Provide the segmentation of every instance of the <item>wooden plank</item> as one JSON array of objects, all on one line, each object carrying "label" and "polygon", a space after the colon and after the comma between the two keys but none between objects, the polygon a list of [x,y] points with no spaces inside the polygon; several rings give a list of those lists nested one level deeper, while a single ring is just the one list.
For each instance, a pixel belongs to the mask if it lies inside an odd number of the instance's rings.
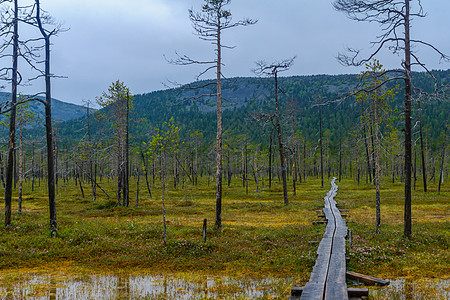
[{"label": "wooden plank", "polygon": [[346,275],[347,279],[358,281],[363,283],[367,285],[376,285],[385,286],[389,284],[389,280],[386,280],[366,275],[351,271],[346,271]]},{"label": "wooden plank", "polygon": [[368,297],[369,295],[369,289],[367,288],[348,288],[348,297]]},{"label": "wooden plank", "polygon": [[313,221],[312,224],[315,225],[326,224],[329,222],[326,220],[324,221]]},{"label": "wooden plank", "polygon": [[[352,297],[359,297],[357,298],[364,297],[368,297],[369,295],[369,289],[367,288],[348,288],[347,290],[347,294],[349,298]],[[295,286],[291,289],[291,296],[295,297],[299,297],[302,295],[304,288],[305,287]]]},{"label": "wooden plank", "polygon": [[349,209],[339,209],[340,212],[349,212]]},{"label": "wooden plank", "polygon": [[291,296],[301,296],[302,293],[304,288],[303,287],[295,286],[291,289]]}]

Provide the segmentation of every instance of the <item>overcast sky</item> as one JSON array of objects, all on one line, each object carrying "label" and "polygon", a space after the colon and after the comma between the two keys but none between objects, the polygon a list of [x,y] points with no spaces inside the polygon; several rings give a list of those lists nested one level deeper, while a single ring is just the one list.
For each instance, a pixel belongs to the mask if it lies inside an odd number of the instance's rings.
[{"label": "overcast sky", "polygon": [[[52,56],[52,71],[68,79],[53,79],[53,97],[63,101],[81,104],[84,99],[93,101],[114,81],[118,79],[125,82],[134,94],[143,93],[164,89],[168,80],[183,83],[192,82],[201,69],[191,66],[175,66],[168,64],[164,57],[175,58],[175,51],[202,60],[213,59],[213,46],[195,36],[188,17],[188,9],[201,10],[202,0],[41,0],[41,6],[70,30],[53,39]],[[340,66],[335,57],[348,46],[370,51],[370,43],[380,31],[377,24],[358,23],[347,19],[345,15],[332,9],[331,0],[234,0],[229,7],[235,21],[245,17],[257,19],[258,23],[252,26],[229,29],[223,33],[224,43],[236,48],[223,51],[224,75],[228,77],[245,76],[254,76],[251,71],[255,61],[263,59],[269,62],[297,56],[294,66],[286,75],[332,74],[357,73],[360,69]],[[418,19],[413,22],[412,37],[432,43],[445,53],[450,54],[449,22],[450,0],[421,0],[428,15],[425,19]],[[440,64],[437,56],[424,49],[416,49],[429,68],[449,69],[450,63]],[[401,58],[385,51],[379,58],[386,67],[400,67]],[[35,84],[34,88],[27,88],[26,92],[39,89],[42,85]],[[204,79],[213,78],[215,74],[211,73]]]}]

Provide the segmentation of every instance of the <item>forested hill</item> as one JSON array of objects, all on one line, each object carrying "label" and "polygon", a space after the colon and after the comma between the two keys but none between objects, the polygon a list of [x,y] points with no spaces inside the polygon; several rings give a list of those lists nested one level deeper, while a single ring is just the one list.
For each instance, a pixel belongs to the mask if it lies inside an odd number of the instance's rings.
[{"label": "forested hill", "polygon": [[[52,114],[53,120],[58,122],[70,120],[79,118],[86,115],[86,107],[74,104],[61,101],[56,99],[52,99]],[[43,104],[37,101],[29,102],[29,110],[35,114],[37,120],[44,120],[45,117],[44,106]],[[11,98],[11,93],[0,92],[0,104],[10,100]]]},{"label": "forested hill", "polygon": [[[138,144],[148,140],[161,125],[173,117],[180,130],[180,135],[185,138],[197,130],[203,133],[205,145],[213,144],[216,130],[215,96],[199,97],[203,95],[211,95],[215,93],[215,84],[207,87],[196,89],[172,89],[152,92],[145,94],[134,95],[131,115],[130,136],[133,143]],[[315,75],[313,76],[303,76],[283,77],[279,79],[280,96],[283,126],[287,136],[291,136],[292,128],[311,141],[317,140],[319,117],[317,102],[338,99],[352,90],[357,82],[357,75]],[[267,144],[272,126],[261,121],[262,117],[274,114],[275,106],[273,98],[274,83],[272,78],[232,78],[223,81],[222,89],[224,106],[223,121],[225,138],[240,135],[247,135],[252,142]],[[324,106],[322,110],[324,131],[332,143],[347,137],[352,130],[356,130],[361,110],[353,98]],[[444,128],[450,109],[449,96],[444,99],[425,100],[422,105],[422,115],[426,133],[432,143],[436,142]],[[76,120],[71,120],[59,125],[59,135],[68,142],[80,141],[86,134],[84,129],[87,119],[81,118]],[[401,130],[403,124],[401,111],[403,107],[404,97],[403,90],[399,88],[396,96],[390,105],[393,110],[397,110],[397,120],[392,124]],[[103,137],[112,136],[113,131],[110,125],[105,126],[105,120],[99,121],[92,117],[91,126],[92,133]],[[428,91],[433,91],[434,82],[430,76],[424,73],[417,73],[413,76],[416,86]],[[434,72],[439,85],[450,84],[450,70]],[[200,81],[190,85],[196,87],[205,85],[209,81]],[[417,105],[412,116],[417,120]]]}]

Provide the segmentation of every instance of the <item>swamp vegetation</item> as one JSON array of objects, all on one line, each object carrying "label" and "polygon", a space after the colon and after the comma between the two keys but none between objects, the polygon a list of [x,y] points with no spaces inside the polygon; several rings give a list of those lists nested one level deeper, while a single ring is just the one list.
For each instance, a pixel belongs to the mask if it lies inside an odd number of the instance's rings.
[{"label": "swamp vegetation", "polygon": [[[283,205],[282,184],[276,180],[270,189],[266,186],[260,190],[260,201],[256,192],[246,195],[245,188],[236,184],[224,190],[223,230],[219,232],[208,227],[206,243],[202,238],[202,219],[212,220],[214,216],[214,190],[209,187],[207,178],[199,178],[197,186],[189,185],[169,189],[166,196],[167,244],[163,243],[162,205],[157,184],[153,190],[153,198],[142,192],[138,207],[117,207],[115,202],[99,194],[95,202],[88,195],[84,199],[73,181],[59,183],[57,201],[60,229],[58,238],[50,238],[48,234],[48,208],[45,194],[39,190],[31,193],[29,181],[24,186],[22,215],[13,214],[12,227],[1,229],[0,259],[1,297],[7,297],[22,284],[37,274],[51,278],[66,278],[65,283],[37,278],[35,285],[48,294],[51,287],[69,285],[66,277],[88,276],[90,282],[107,278],[115,282],[121,278],[153,278],[156,282],[184,280],[183,282],[208,281],[206,289],[210,294],[192,292],[188,298],[218,298],[243,299],[247,297],[269,299],[269,296],[287,298],[293,285],[307,282],[316,257],[317,244],[310,242],[322,239],[324,227],[312,225],[327,188],[320,188],[320,178],[309,178],[302,184],[288,206]],[[438,195],[436,186],[432,184],[426,194],[418,187],[413,194],[413,209],[414,233],[411,241],[402,236],[403,201],[401,195],[403,185],[399,183],[382,182],[381,226],[379,234],[375,234],[374,221],[375,216],[374,185],[356,185],[354,181],[343,179],[340,184],[336,200],[350,210],[346,219],[353,236],[348,269],[378,277],[409,282],[424,282],[422,289],[433,285],[429,280],[440,279],[435,298],[448,296],[450,267],[449,243],[450,239],[449,190],[445,184]],[[248,286],[256,285],[258,290],[264,287],[260,294],[247,294],[245,289],[246,281]],[[385,299],[378,288],[371,292],[376,299]],[[114,190],[113,182],[108,183],[104,177],[102,186]],[[256,191],[255,183],[249,182],[249,191]],[[17,211],[17,198],[13,198],[13,212]],[[389,287],[391,293],[398,293],[398,288]],[[39,288],[32,288],[29,293],[39,293]],[[135,298],[145,298],[145,294],[136,294]],[[146,190],[143,181],[140,191]],[[132,185],[130,191],[135,191],[136,187]]]}]

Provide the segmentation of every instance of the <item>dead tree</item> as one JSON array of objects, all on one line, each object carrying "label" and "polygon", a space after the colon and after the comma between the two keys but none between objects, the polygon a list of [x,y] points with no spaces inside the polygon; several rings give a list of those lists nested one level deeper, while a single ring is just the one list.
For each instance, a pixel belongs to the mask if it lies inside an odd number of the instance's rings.
[{"label": "dead tree", "polygon": [[324,181],[323,162],[323,143],[322,124],[322,105],[323,104],[319,103],[319,134],[320,152],[320,164],[321,182],[321,186],[323,189],[324,185]]},{"label": "dead tree", "polygon": [[[11,94],[10,111],[9,141],[8,156],[6,172],[5,197],[5,226],[8,227],[11,225],[11,202],[12,196],[13,174],[13,166],[16,130],[16,109],[17,97],[18,75],[19,40],[18,30],[19,14],[18,0],[14,0],[13,17],[11,22],[6,22],[2,29],[2,36],[12,34],[12,68],[3,68],[2,70],[5,76],[10,72],[12,72],[11,79],[11,86],[12,90]],[[3,49],[9,46],[9,44],[2,46]],[[12,31],[9,27],[13,27]]]},{"label": "dead tree", "polygon": [[254,71],[258,76],[265,75],[274,77],[274,95],[276,107],[275,108],[275,115],[278,140],[280,156],[280,161],[282,174],[283,188],[283,192],[284,204],[288,205],[289,203],[287,191],[287,179],[286,172],[284,151],[282,137],[280,118],[280,108],[278,94],[279,89],[278,82],[278,73],[288,70],[292,65],[294,61],[295,57],[281,61],[269,64],[263,61],[256,62],[257,67]]},{"label": "dead tree", "polygon": [[360,50],[352,49],[348,48],[349,54],[339,54],[338,59],[342,64],[350,66],[360,66],[370,61],[386,47],[395,54],[404,53],[404,58],[401,63],[402,70],[390,70],[398,76],[392,76],[380,84],[383,85],[390,81],[399,80],[404,80],[405,98],[405,108],[404,112],[405,124],[404,132],[405,146],[404,150],[405,170],[405,189],[404,212],[404,235],[409,238],[412,232],[411,211],[411,187],[412,147],[411,110],[412,94],[413,88],[411,70],[411,66],[420,66],[430,73],[423,62],[419,58],[416,54],[413,47],[425,46],[437,52],[441,59],[448,61],[449,57],[444,54],[431,44],[424,41],[411,38],[411,20],[415,17],[421,18],[427,16],[423,11],[422,5],[420,0],[416,0],[417,6],[417,11],[412,11],[410,7],[412,0],[386,0],[382,1],[374,0],[361,1],[355,0],[334,0],[333,5],[336,10],[346,13],[349,18],[357,21],[374,22],[380,24],[382,32],[373,43],[376,49],[364,59],[359,58],[360,54]]},{"label": "dead tree", "polygon": [[45,109],[45,121],[47,145],[48,190],[50,219],[50,233],[52,237],[57,236],[56,204],[55,193],[55,175],[53,134],[52,127],[51,104],[51,81],[52,75],[50,71],[50,46],[51,44],[50,39],[59,32],[59,26],[51,30],[45,29],[43,25],[42,18],[47,21],[50,19],[48,15],[41,16],[40,0],[35,0],[35,16],[38,28],[44,40],[45,59],[44,62],[44,71],[42,75],[45,77],[45,99],[44,103]]},{"label": "dead tree", "polygon": [[443,182],[444,170],[445,153],[446,147],[446,141],[447,133],[448,123],[446,123],[444,132],[443,141],[442,152],[441,157],[441,161],[438,186],[438,194],[440,194],[441,186],[442,180]]},{"label": "dead tree", "polygon": [[418,100],[419,120],[419,128],[420,138],[421,148],[422,168],[423,184],[424,192],[427,192],[427,185],[426,168],[425,153],[423,135],[423,127],[422,116],[421,101],[420,96]]},{"label": "dead tree", "polygon": [[[18,60],[21,58],[34,69],[33,60],[36,56],[35,52],[36,48],[30,45],[37,41],[35,39],[19,40],[19,22],[23,24],[30,23],[30,16],[26,14],[27,7],[20,7],[17,0],[1,0],[0,4],[3,10],[0,17],[0,37],[5,41],[0,46],[0,59],[12,59],[12,65],[0,68],[0,79],[5,80],[11,83],[11,100],[3,103],[0,107],[0,113],[10,112],[8,152],[8,157],[6,169],[5,196],[5,227],[11,226],[11,205],[13,182],[14,158],[16,130],[16,114],[18,87],[23,80],[18,68]],[[35,99],[34,98],[24,98],[21,103],[30,101]],[[12,54],[6,53],[11,49]]]},{"label": "dead tree", "polygon": [[[216,94],[200,95],[197,99],[203,96],[216,96],[217,100],[217,124],[216,147],[216,211],[215,230],[221,230],[222,224],[221,220],[222,204],[222,109],[222,103],[221,80],[223,76],[222,71],[222,52],[223,48],[232,48],[222,44],[222,34],[224,30],[236,27],[255,24],[257,20],[247,19],[235,22],[232,22],[231,12],[223,7],[230,5],[231,0],[206,0],[201,12],[196,12],[190,8],[189,13],[189,17],[195,32],[200,39],[211,42],[216,48],[216,59],[209,61],[203,61],[195,60],[185,55],[181,56],[174,60],[169,60],[170,63],[178,65],[204,65],[208,66],[197,76],[197,80],[211,70],[216,70],[216,81],[197,87],[193,87],[196,89],[200,89],[210,85],[216,85],[217,90]],[[193,88],[190,85],[186,88]]]}]

